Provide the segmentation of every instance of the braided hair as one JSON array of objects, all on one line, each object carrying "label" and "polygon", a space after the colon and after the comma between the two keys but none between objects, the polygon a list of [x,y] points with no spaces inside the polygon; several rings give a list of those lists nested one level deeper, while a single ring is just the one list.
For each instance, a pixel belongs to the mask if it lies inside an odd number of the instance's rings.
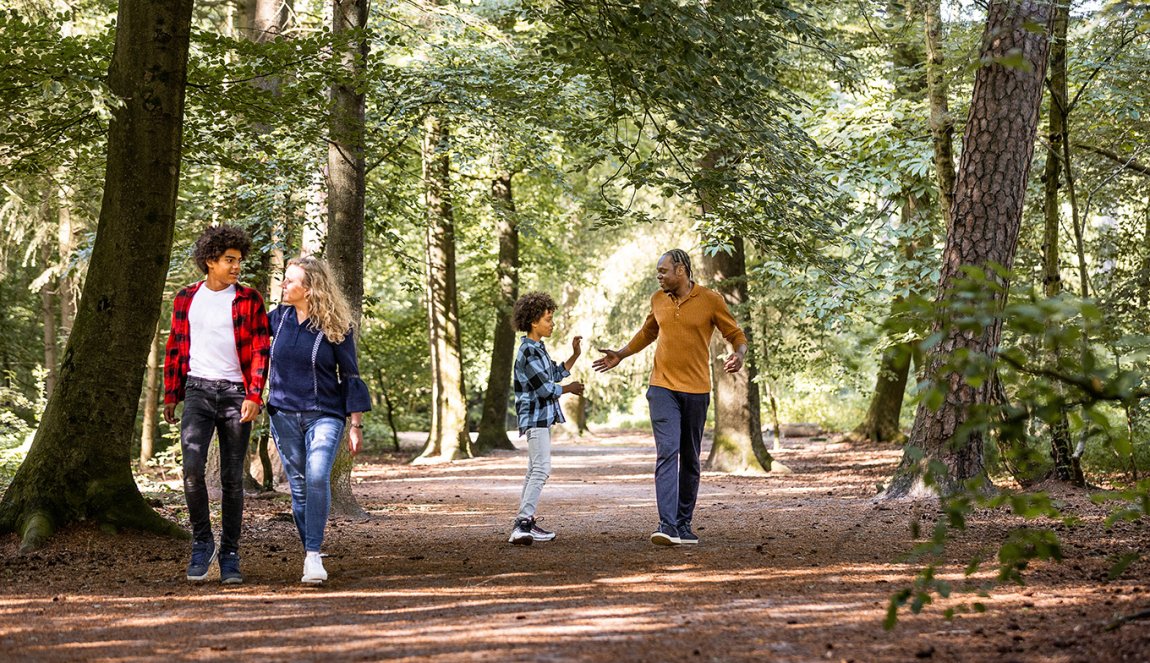
[{"label": "braided hair", "polygon": [[672,249],[664,254],[665,257],[669,257],[672,263],[672,264],[683,265],[685,269],[688,280],[693,281],[691,262],[689,255],[684,251],[680,249]]}]

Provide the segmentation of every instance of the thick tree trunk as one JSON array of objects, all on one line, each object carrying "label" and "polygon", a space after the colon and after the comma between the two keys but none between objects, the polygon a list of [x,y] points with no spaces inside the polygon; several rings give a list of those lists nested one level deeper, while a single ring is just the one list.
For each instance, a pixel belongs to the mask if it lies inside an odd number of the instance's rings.
[{"label": "thick tree trunk", "polygon": [[[354,322],[357,330],[362,316],[364,253],[366,171],[364,153],[365,115],[365,97],[358,82],[364,74],[368,50],[367,40],[361,38],[348,44],[347,49],[340,54],[344,78],[332,86],[331,93],[332,106],[331,135],[328,151],[328,233],[325,248],[325,255],[352,308]],[[332,512],[338,514],[359,516],[366,515],[351,490],[351,471],[354,461],[345,444],[341,444],[332,471]],[[368,14],[368,0],[333,0],[333,34],[337,35],[366,28]]]},{"label": "thick tree trunk", "polygon": [[162,370],[162,358],[161,327],[157,324],[152,340],[147,361],[143,405],[144,410],[141,437],[141,445],[139,459],[140,466],[144,467],[153,457],[157,440],[159,436],[159,416],[162,388],[161,374]]},{"label": "thick tree trunk", "polygon": [[[1060,270],[1060,221],[1059,192],[1065,143],[1069,140],[1067,121],[1069,110],[1066,58],[1069,15],[1069,4],[1059,3],[1055,9],[1049,59],[1049,81],[1050,95],[1048,125],[1048,143],[1045,168],[1043,176],[1044,188],[1043,286],[1046,297],[1055,297],[1063,291]],[[1055,421],[1049,423],[1054,477],[1078,486],[1085,486],[1085,479],[1078,459],[1073,455],[1068,416],[1065,408],[1060,408]],[[1054,387],[1060,395],[1064,391],[1060,384]],[[1057,357],[1057,349],[1051,348],[1052,359]]]},{"label": "thick tree trunk", "polygon": [[[754,353],[747,352],[744,370],[734,373],[726,373],[719,358],[726,350],[726,342],[718,335],[712,343],[712,373],[714,377],[715,423],[713,442],[706,466],[713,471],[746,474],[762,474],[771,471],[772,458],[763,441],[761,420],[760,399]],[[704,270],[714,289],[722,295],[748,337],[749,347],[751,330],[748,308],[749,301],[746,274],[744,243],[740,236],[732,239],[733,252],[704,255],[703,262]]]},{"label": "thick tree trunk", "polygon": [[118,12],[116,41],[108,78],[109,88],[121,101],[109,126],[104,195],[96,237],[75,325],[62,359],[59,385],[48,403],[32,447],[0,503],[0,530],[19,531],[24,551],[41,545],[57,528],[79,520],[186,536],[179,527],[156,514],[141,497],[132,475],[131,445],[147,353],[159,317],[174,228],[192,0],[161,2],[122,0]]},{"label": "thick tree trunk", "polygon": [[457,298],[454,221],[450,190],[449,133],[445,122],[432,114],[425,122],[422,151],[427,219],[426,269],[429,334],[433,373],[432,429],[427,444],[416,462],[446,462],[471,455],[462,367],[462,357]]},{"label": "thick tree trunk", "polygon": [[[991,279],[999,280],[991,266],[1012,267],[1021,220],[1047,60],[1052,6],[1043,0],[991,0],[980,58],[984,64],[977,72],[956,186],[952,218],[943,255],[939,300],[947,301],[966,267],[977,267]],[[959,373],[940,373],[948,360],[957,351],[993,357],[1001,335],[1000,319],[980,332],[962,331],[951,325],[935,324],[946,332],[928,357],[926,375],[947,387],[941,406],[933,410],[924,403],[918,409],[907,450],[886,492],[887,498],[928,494],[952,495],[971,483],[975,489],[992,490],[984,465],[982,427],[965,428],[972,409],[988,404],[992,379],[973,387]],[[946,469],[945,476],[934,476],[934,486],[925,483],[926,461],[939,461]],[[999,62],[1017,53],[1026,65],[1008,68]],[[987,288],[983,297],[1002,303],[1002,292]],[[1045,28],[1034,32],[1033,25]]]},{"label": "thick tree trunk", "polygon": [[499,283],[489,376],[477,438],[472,447],[474,455],[482,455],[493,449],[515,449],[507,434],[507,416],[515,349],[516,332],[512,327],[512,310],[518,295],[518,233],[511,187],[512,172],[501,172],[492,183],[492,194],[495,201],[496,230],[499,246],[497,273]]}]

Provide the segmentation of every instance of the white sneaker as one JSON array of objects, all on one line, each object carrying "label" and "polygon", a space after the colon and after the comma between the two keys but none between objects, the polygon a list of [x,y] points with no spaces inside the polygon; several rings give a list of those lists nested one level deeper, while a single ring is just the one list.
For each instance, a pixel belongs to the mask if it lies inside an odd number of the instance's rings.
[{"label": "white sneaker", "polygon": [[316,552],[307,552],[305,556],[303,574],[301,580],[302,583],[313,584],[319,584],[327,580],[328,575],[323,565],[320,553]]}]

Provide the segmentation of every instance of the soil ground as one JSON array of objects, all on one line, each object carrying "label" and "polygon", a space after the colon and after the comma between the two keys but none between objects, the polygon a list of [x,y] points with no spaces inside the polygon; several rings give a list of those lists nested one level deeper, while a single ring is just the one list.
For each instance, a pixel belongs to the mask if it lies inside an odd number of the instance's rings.
[{"label": "soil ground", "polygon": [[[1107,571],[1122,554],[1150,551],[1146,520],[1105,527],[1107,508],[1074,491],[1054,489],[1054,497],[1082,519],[1076,527],[1058,525],[1065,561],[1033,564],[1025,573],[1026,584],[994,587],[985,598],[959,591],[914,615],[905,610],[891,632],[881,628],[891,594],[909,585],[920,566],[904,557],[914,543],[909,523],[917,517],[928,531],[938,509],[935,502],[875,502],[876,484],[886,480],[900,456],[897,450],[816,439],[789,440],[776,457],[795,472],[755,478],[706,473],[694,522],[702,544],[660,549],[647,539],[655,523],[651,437],[641,432],[608,431],[555,444],[553,475],[543,494],[541,524],[558,532],[556,541],[520,548],[506,543],[526,464],[523,450],[438,466],[408,466],[400,456],[362,457],[354,473],[358,498],[372,516],[365,520],[332,518],[325,547],[329,582],[316,588],[298,583],[303,559],[285,495],[247,499],[242,547],[245,584],[238,586],[184,580],[188,543],[146,535],[74,528],[60,535],[43,551],[18,556],[15,536],[0,538],[0,660],[519,661],[1061,661],[1150,661],[1150,619],[1139,618],[1107,631],[1116,619],[1150,610],[1150,559],[1137,559],[1119,579],[1107,580]],[[993,578],[993,563],[964,583],[963,567],[978,554],[992,561],[996,546],[1021,519],[999,512],[979,511],[949,550],[941,573],[963,588]],[[187,524],[180,492],[148,494],[160,511]],[[987,609],[944,620],[943,609],[983,602]]]}]

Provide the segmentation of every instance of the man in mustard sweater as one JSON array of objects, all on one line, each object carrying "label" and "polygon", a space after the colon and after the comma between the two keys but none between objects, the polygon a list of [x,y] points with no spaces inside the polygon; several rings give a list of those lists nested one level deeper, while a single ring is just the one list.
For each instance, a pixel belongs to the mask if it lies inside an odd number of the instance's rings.
[{"label": "man in mustard sweater", "polygon": [[650,539],[655,545],[697,544],[699,540],[691,528],[701,473],[700,460],[701,440],[711,393],[709,342],[716,327],[735,351],[724,362],[724,370],[729,373],[741,371],[748,341],[730,312],[723,296],[693,282],[689,255],[676,248],[662,255],[657,264],[657,278],[660,290],[651,297],[651,311],[644,324],[627,345],[618,350],[600,349],[604,356],[592,363],[594,369],[601,372],[614,368],[625,358],[636,353],[657,340],[653,369],[647,394],[657,452],[655,472],[656,493],[660,522]]}]

